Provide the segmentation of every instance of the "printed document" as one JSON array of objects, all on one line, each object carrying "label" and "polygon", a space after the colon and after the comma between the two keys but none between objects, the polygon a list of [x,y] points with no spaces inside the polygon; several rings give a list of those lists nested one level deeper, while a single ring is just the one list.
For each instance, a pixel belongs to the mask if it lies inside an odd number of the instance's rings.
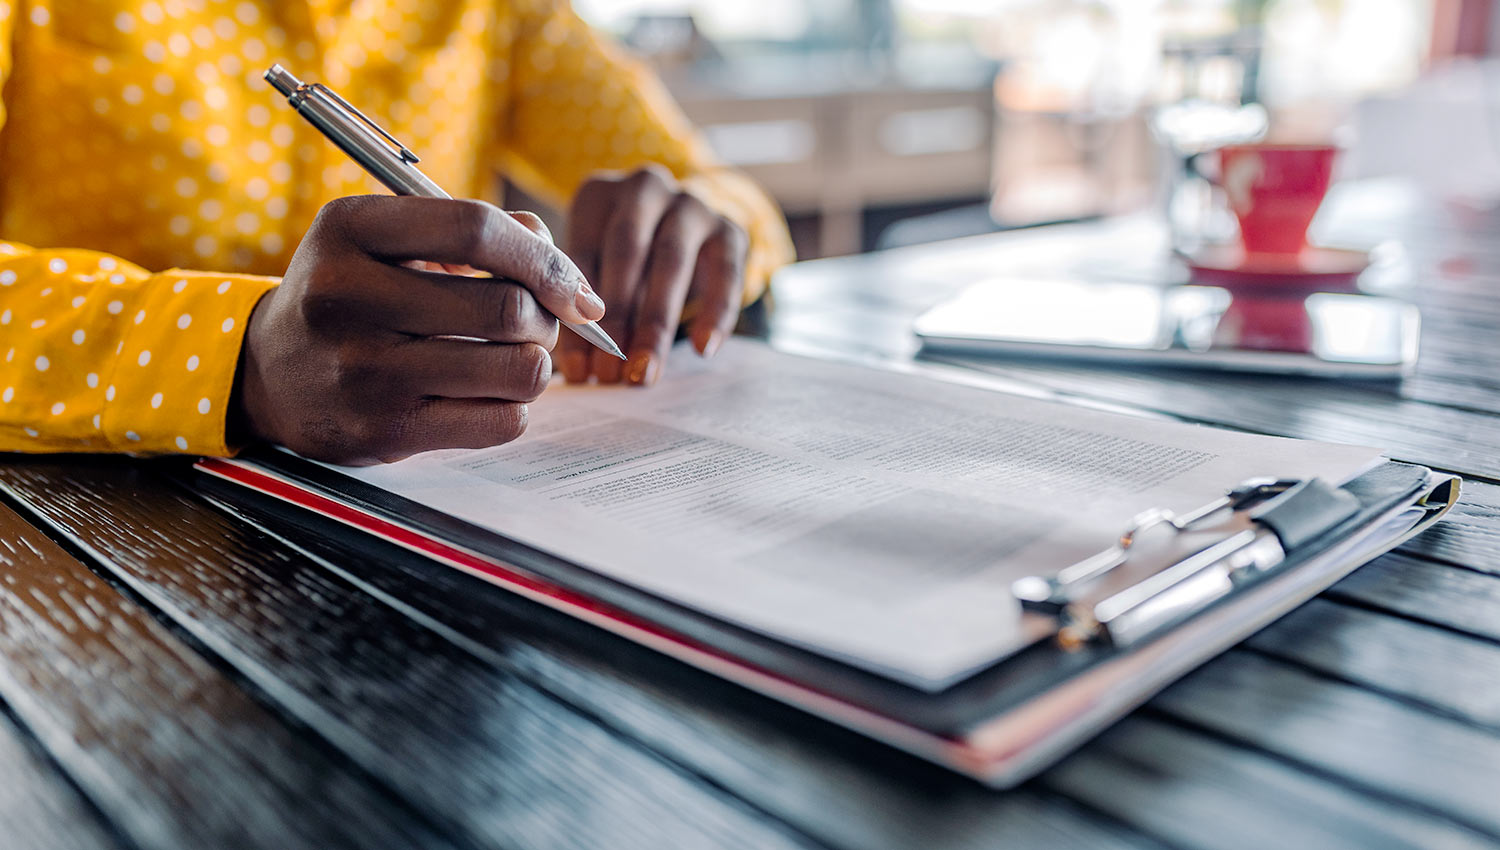
[{"label": "printed document", "polygon": [[693,608],[911,684],[934,690],[1015,650],[1034,638],[1008,589],[1025,575],[1050,574],[1109,547],[1137,513],[1158,506],[1183,511],[1202,505],[1248,477],[1319,477],[1343,483],[1379,457],[1373,449],[1259,436],[1106,412],[900,373],[792,356],[753,342],[732,340],[709,362],[679,345],[655,388],[556,385],[531,407],[527,434],[513,443],[488,449],[426,453],[394,464],[340,472]]}]

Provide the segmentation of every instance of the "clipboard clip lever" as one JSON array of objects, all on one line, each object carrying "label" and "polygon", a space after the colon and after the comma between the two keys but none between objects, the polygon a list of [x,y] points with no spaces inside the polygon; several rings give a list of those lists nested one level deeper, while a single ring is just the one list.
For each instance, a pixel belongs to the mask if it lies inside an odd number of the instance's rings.
[{"label": "clipboard clip lever", "polygon": [[[1128,645],[1183,619],[1231,592],[1237,585],[1280,564],[1290,550],[1354,515],[1360,505],[1353,495],[1317,479],[1254,478],[1245,481],[1209,503],[1182,514],[1158,507],[1137,515],[1112,546],[1051,576],[1030,576],[1015,581],[1010,590],[1025,610],[1056,618],[1058,642],[1073,650],[1092,643]],[[1165,525],[1175,536],[1202,528],[1214,516],[1225,510],[1248,514],[1251,523],[1220,540],[1143,578],[1140,583],[1102,595],[1095,590],[1099,581],[1130,562],[1133,548],[1144,533]]]}]

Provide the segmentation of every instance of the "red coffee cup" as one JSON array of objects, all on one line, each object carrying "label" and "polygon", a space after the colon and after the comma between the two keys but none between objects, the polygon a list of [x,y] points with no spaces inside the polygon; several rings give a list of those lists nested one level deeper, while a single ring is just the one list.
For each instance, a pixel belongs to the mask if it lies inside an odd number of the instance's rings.
[{"label": "red coffee cup", "polygon": [[1220,171],[1218,181],[1228,196],[1230,207],[1239,221],[1243,246],[1247,253],[1295,254],[1305,248],[1307,231],[1330,186],[1333,164],[1339,149],[1330,145],[1262,144],[1229,145],[1218,150]]}]

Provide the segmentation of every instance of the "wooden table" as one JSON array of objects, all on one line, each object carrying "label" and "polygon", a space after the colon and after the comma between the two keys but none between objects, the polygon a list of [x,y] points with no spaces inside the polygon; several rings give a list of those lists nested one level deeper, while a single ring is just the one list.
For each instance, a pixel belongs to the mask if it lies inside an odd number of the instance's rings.
[{"label": "wooden table", "polygon": [[[1017,363],[986,367],[1014,387],[1270,433],[1371,443],[1397,457],[1464,473],[1465,498],[1446,524],[1361,570],[1327,593],[1180,682],[1075,754],[1017,790],[997,793],[388,547],[339,545],[242,497],[231,502],[180,461],[9,456],[0,468],[0,830],[4,848],[147,848],[816,847],[820,848],[1131,847],[1492,847],[1500,841],[1500,365],[1491,342],[1500,323],[1500,213],[1457,213],[1385,186],[1321,225],[1324,238],[1345,242],[1400,241],[1409,273],[1390,282],[1422,306],[1427,333],[1418,374],[1399,386]],[[796,267],[783,274],[772,337],[790,347],[896,360],[912,358],[909,318],[960,285],[994,270],[1083,268],[1135,275],[1159,258],[1147,225],[1111,223],[1031,231]]]}]

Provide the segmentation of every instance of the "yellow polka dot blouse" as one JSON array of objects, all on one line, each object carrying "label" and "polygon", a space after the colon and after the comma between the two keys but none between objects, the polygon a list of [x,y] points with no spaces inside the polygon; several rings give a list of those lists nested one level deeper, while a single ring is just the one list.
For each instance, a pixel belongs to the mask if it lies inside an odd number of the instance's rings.
[{"label": "yellow polka dot blouse", "polygon": [[456,195],[492,198],[499,170],[551,201],[562,203],[591,172],[659,162],[752,235],[746,300],[758,295],[770,270],[791,256],[784,225],[768,200],[749,181],[717,166],[655,79],[592,31],[560,0],[0,0],[0,450],[226,453],[225,414],[248,313],[277,278],[319,207],[334,196],[385,191],[283,104],[260,77],[277,60],[301,76],[335,86],[422,155],[425,173]]}]

